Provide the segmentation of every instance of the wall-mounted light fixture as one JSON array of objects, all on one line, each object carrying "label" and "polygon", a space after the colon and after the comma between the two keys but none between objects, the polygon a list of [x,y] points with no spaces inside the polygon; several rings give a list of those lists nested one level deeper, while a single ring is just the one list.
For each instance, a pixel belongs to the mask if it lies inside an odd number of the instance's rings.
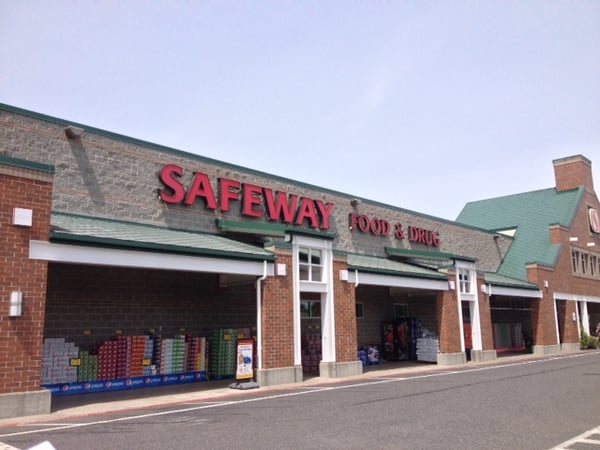
[{"label": "wall-mounted light fixture", "polygon": [[455,282],[453,280],[449,280],[449,289],[451,290],[455,290]]},{"label": "wall-mounted light fixture", "polygon": [[22,314],[22,307],[23,295],[21,291],[12,291],[10,295],[9,310],[9,317],[20,317]]},{"label": "wall-mounted light fixture", "polygon": [[15,207],[13,210],[13,225],[29,227],[33,226],[32,225],[32,217],[33,213],[32,209]]},{"label": "wall-mounted light fixture", "polygon": [[352,206],[356,206],[360,204],[360,200],[355,198],[353,199],[351,199],[350,202]]},{"label": "wall-mounted light fixture", "polygon": [[64,129],[64,131],[66,135],[69,139],[74,139],[78,138],[84,133],[84,129],[79,127],[71,126],[69,126]]},{"label": "wall-mounted light fixture", "polygon": [[572,320],[575,322],[577,319],[576,313],[574,311],[572,314]]},{"label": "wall-mounted light fixture", "polygon": [[276,266],[276,272],[278,276],[286,276],[287,272],[287,268],[286,264],[278,263]]}]

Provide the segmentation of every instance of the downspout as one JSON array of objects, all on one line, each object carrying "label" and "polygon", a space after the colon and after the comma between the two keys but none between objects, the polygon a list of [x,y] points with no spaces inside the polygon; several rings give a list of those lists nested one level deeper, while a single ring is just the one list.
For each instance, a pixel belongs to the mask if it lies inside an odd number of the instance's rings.
[{"label": "downspout", "polygon": [[355,281],[354,286],[355,288],[358,287],[359,283],[358,278],[358,270],[355,270]]},{"label": "downspout", "polygon": [[256,283],[257,299],[257,370],[262,370],[262,281],[266,280],[267,274],[267,263],[266,259],[263,263],[263,275],[257,279]]}]

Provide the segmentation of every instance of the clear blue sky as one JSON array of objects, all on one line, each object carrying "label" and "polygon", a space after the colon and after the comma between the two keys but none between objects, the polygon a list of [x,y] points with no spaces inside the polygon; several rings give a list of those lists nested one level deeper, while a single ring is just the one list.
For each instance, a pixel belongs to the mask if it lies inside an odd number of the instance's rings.
[{"label": "clear blue sky", "polygon": [[596,190],[600,191],[600,0],[556,1],[166,1],[0,1],[0,102],[386,203],[454,220],[465,202],[554,186],[552,159],[580,153],[593,160]]}]

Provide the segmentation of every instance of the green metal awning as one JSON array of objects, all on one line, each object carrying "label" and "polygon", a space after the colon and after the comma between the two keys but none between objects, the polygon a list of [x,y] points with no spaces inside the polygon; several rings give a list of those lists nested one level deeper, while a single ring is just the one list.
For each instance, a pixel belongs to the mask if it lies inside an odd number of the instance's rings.
[{"label": "green metal awning", "polygon": [[178,230],[143,224],[67,214],[54,212],[51,216],[51,230],[50,241],[85,245],[90,246],[102,246],[169,253],[263,261],[274,261],[274,255],[265,249],[216,235]]},{"label": "green metal awning", "polygon": [[439,261],[458,260],[474,262],[476,261],[476,259],[437,251],[416,250],[408,249],[400,249],[392,247],[386,247],[385,250],[386,254],[391,257],[396,257],[408,259],[413,259],[430,260]]},{"label": "green metal awning", "polygon": [[355,254],[348,254],[348,269],[366,272],[407,277],[441,280],[447,280],[447,275],[418,266],[388,259],[368,256]]},{"label": "green metal awning", "polygon": [[516,288],[520,289],[539,290],[539,288],[536,284],[529,283],[519,279],[515,279],[494,273],[485,272],[484,275],[484,279],[486,284],[491,284],[492,286]]}]

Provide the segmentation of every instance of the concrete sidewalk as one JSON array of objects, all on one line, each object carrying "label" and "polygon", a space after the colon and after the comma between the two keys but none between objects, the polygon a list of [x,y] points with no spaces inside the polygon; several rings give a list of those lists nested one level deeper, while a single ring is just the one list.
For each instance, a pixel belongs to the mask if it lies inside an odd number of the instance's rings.
[{"label": "concrete sidewalk", "polygon": [[155,409],[161,407],[213,401],[226,401],[239,398],[321,386],[348,384],[359,381],[384,377],[398,378],[455,371],[461,371],[488,366],[492,367],[529,361],[541,360],[559,357],[571,356],[576,353],[539,356],[528,354],[505,356],[489,362],[470,362],[466,364],[454,366],[439,366],[435,364],[415,362],[393,362],[364,367],[364,374],[351,377],[339,378],[331,378],[311,377],[302,382],[290,384],[270,386],[247,390],[231,389],[232,380],[219,380],[132,390],[53,397],[52,402],[52,412],[48,414],[4,419],[0,419],[0,429],[15,426],[38,423],[61,421],[71,418],[90,416],[127,411]]}]

